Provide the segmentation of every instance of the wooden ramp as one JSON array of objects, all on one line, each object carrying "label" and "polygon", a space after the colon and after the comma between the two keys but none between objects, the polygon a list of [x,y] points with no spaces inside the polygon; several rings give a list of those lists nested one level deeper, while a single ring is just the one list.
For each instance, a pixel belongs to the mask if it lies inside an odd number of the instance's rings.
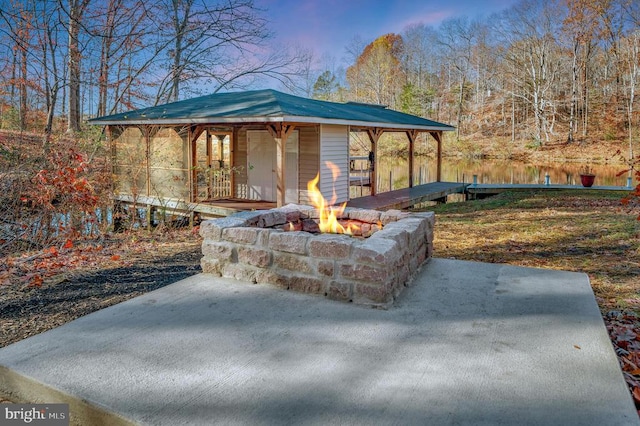
[{"label": "wooden ramp", "polygon": [[463,194],[466,188],[469,184],[462,183],[440,182],[435,182],[402,189],[380,193],[374,196],[367,196],[352,199],[346,203],[348,207],[385,210],[390,209],[404,209],[423,202],[439,200],[451,194]]}]

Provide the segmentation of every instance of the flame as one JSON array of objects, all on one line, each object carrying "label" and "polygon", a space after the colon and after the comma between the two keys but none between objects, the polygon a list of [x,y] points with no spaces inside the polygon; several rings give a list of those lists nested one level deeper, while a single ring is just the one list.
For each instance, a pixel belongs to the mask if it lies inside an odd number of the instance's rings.
[{"label": "flame", "polygon": [[350,225],[345,228],[338,222],[338,217],[341,217],[346,206],[346,202],[339,206],[333,206],[337,198],[335,183],[340,174],[340,170],[338,166],[328,160],[325,164],[332,171],[333,183],[332,201],[328,202],[317,187],[320,177],[319,172],[315,178],[308,182],[307,187],[310,201],[319,213],[319,228],[321,233],[332,233],[353,235],[356,227]]}]

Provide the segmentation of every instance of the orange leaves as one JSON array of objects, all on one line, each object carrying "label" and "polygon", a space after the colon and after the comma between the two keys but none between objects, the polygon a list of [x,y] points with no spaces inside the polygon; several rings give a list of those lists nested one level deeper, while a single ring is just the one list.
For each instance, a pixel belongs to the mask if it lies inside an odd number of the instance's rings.
[{"label": "orange leaves", "polygon": [[30,278],[29,286],[32,287],[41,287],[44,281],[42,277],[38,274],[35,275]]},{"label": "orange leaves", "polygon": [[[638,210],[640,207],[640,183],[638,183],[628,194],[621,199],[622,205],[630,212],[634,210]],[[631,167],[626,169],[619,172],[616,176],[621,176],[628,172],[632,172],[635,176],[636,181],[640,182],[640,159],[635,159],[637,160],[633,161]],[[640,213],[637,218],[640,222]]]},{"label": "orange leaves", "polygon": [[[47,219],[40,223],[51,223],[50,228],[45,234],[64,238],[69,235],[76,235],[82,232],[84,228],[82,222],[91,222],[95,217],[95,212],[99,199],[90,179],[96,179],[96,175],[91,173],[87,160],[72,147],[67,146],[52,151],[45,166],[34,174],[31,180],[31,184],[20,196],[21,201],[26,204],[33,210],[33,214],[45,214]],[[82,218],[82,221],[74,220],[65,221],[64,229],[56,229],[56,223],[51,221],[50,216],[68,216],[72,218]]]},{"label": "orange leaves", "polygon": [[612,311],[605,316],[606,325],[616,353],[618,357],[623,374],[632,394],[636,407],[640,409],[640,342],[638,338],[640,331],[640,319],[635,313]]},{"label": "orange leaves", "polygon": [[0,285],[12,283],[22,283],[28,288],[40,288],[46,283],[51,283],[51,278],[55,282],[59,278],[54,278],[73,270],[88,268],[105,263],[104,260],[117,261],[121,257],[105,251],[102,245],[93,246],[93,245],[78,246],[71,239],[67,239],[60,247],[51,246],[32,254],[18,257],[6,258],[4,265],[0,265]]}]

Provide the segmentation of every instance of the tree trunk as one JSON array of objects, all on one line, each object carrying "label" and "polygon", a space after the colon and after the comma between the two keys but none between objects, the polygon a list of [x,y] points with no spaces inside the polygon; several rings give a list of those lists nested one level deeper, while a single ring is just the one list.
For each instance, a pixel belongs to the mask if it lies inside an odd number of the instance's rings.
[{"label": "tree trunk", "polygon": [[68,36],[69,40],[68,65],[68,85],[69,89],[68,98],[68,114],[67,133],[75,133],[80,131],[81,119],[80,101],[81,85],[81,55],[79,41],[80,24],[85,10],[90,0],[69,0],[69,15]]},{"label": "tree trunk", "polygon": [[577,58],[579,43],[577,37],[574,41],[573,51],[572,66],[572,86],[571,101],[568,133],[567,142],[572,144],[574,141],[575,121],[577,102],[577,85],[578,75],[577,62]]},{"label": "tree trunk", "polygon": [[456,121],[457,123],[456,134],[456,138],[460,140],[460,136],[461,132],[460,129],[461,125],[464,94],[464,86],[465,80],[464,75],[462,75],[460,81],[459,89],[459,93],[457,109],[457,117]]},{"label": "tree trunk", "polygon": [[20,49],[20,73],[19,94],[20,102],[19,127],[21,131],[26,130],[27,126],[28,95],[27,90],[28,73],[27,66],[28,63],[27,58],[27,50],[23,45]]}]

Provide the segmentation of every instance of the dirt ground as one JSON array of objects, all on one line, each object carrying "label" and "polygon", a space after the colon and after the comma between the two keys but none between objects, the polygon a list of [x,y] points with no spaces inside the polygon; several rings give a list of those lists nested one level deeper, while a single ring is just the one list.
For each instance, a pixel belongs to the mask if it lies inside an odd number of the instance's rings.
[{"label": "dirt ground", "polygon": [[[156,242],[132,242],[113,248],[106,248],[88,253],[85,247],[82,262],[55,269],[54,273],[33,284],[33,276],[30,281],[21,276],[3,280],[0,286],[0,347],[2,347],[59,326],[79,317],[173,283],[200,272],[201,244],[199,238],[178,238],[174,241]],[[59,266],[64,255],[69,259],[76,253],[64,253],[56,257]],[[32,270],[41,266],[29,261],[25,267]],[[46,258],[49,263],[53,263],[54,259]],[[14,275],[21,275],[19,270]]]}]

